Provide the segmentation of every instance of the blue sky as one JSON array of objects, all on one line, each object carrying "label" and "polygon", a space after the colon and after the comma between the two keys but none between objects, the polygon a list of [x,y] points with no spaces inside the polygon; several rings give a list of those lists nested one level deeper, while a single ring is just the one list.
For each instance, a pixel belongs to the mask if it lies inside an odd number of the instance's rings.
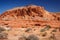
[{"label": "blue sky", "polygon": [[14,7],[18,7],[28,5],[32,4],[40,6],[42,6],[47,10],[51,12],[60,12],[60,0],[0,0],[0,13],[2,13],[6,11],[7,10],[14,8]]}]

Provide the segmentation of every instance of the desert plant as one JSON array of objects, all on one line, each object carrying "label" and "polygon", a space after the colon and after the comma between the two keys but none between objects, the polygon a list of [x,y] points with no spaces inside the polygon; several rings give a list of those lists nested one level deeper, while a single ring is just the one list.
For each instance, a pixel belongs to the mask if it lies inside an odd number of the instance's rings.
[{"label": "desert plant", "polygon": [[28,28],[24,31],[27,32],[28,32],[33,29],[30,28]]},{"label": "desert plant", "polygon": [[52,27],[49,25],[44,25],[47,26],[39,31],[42,32],[43,32],[50,29]]},{"label": "desert plant", "polygon": [[26,40],[39,40],[39,38],[35,35],[29,35]]},{"label": "desert plant", "polygon": [[52,27],[50,25],[45,25],[47,26],[43,29],[48,30]]},{"label": "desert plant", "polygon": [[26,37],[22,36],[21,38],[20,36],[18,40],[26,40]]},{"label": "desert plant", "polygon": [[0,39],[7,39],[8,34],[6,33],[0,33]]},{"label": "desert plant", "polygon": [[19,37],[18,40],[27,40],[26,36],[23,36],[23,35]]},{"label": "desert plant", "polygon": [[44,32],[45,30],[46,29],[41,29],[40,32]]},{"label": "desert plant", "polygon": [[0,33],[3,31],[5,31],[5,29],[1,27],[0,28]]}]

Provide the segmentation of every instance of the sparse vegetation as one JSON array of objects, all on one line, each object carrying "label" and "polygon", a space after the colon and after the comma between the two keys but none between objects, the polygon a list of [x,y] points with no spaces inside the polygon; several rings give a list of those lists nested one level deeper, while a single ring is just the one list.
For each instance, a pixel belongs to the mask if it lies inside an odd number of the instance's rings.
[{"label": "sparse vegetation", "polygon": [[18,40],[26,40],[26,37],[24,36],[21,37],[20,36]]},{"label": "sparse vegetation", "polygon": [[28,28],[24,31],[27,32],[28,32],[32,29],[30,28]]},{"label": "sparse vegetation", "polygon": [[39,38],[35,35],[29,35],[26,40],[39,40]]},{"label": "sparse vegetation", "polygon": [[7,39],[8,33],[5,33],[6,29],[2,27],[0,27],[0,39],[3,40],[4,39],[5,40],[6,39],[7,40],[8,38]]},{"label": "sparse vegetation", "polygon": [[45,25],[47,26],[43,29],[48,30],[52,27],[50,25]]},{"label": "sparse vegetation", "polygon": [[8,34],[6,33],[0,33],[0,39],[7,39]]},{"label": "sparse vegetation", "polygon": [[45,30],[46,29],[41,29],[40,32],[44,32]]},{"label": "sparse vegetation", "polygon": [[42,32],[43,32],[50,29],[52,27],[48,25],[45,25],[47,26],[39,31]]},{"label": "sparse vegetation", "polygon": [[5,31],[5,29],[1,27],[0,28],[0,33],[3,31]]}]

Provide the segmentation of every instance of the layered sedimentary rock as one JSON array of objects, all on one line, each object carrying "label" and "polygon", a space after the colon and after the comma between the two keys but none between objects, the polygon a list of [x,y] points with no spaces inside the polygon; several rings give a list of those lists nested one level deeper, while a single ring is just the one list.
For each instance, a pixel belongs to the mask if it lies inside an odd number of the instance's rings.
[{"label": "layered sedimentary rock", "polygon": [[49,12],[44,9],[44,7],[33,5],[28,5],[30,6],[19,7],[8,10],[0,15],[0,40],[60,40],[60,13],[59,12],[53,13],[55,12]]},{"label": "layered sedimentary rock", "polygon": [[[19,7],[8,10],[2,14],[1,13],[0,19],[0,23],[4,25],[6,24],[12,27],[25,27],[38,26],[42,26],[47,24],[51,26],[52,27],[59,27],[60,25],[60,14],[59,16],[60,12],[59,14],[46,11],[44,8],[44,7],[33,5],[28,5],[30,6]],[[23,26],[23,24],[24,24],[24,25]]]}]

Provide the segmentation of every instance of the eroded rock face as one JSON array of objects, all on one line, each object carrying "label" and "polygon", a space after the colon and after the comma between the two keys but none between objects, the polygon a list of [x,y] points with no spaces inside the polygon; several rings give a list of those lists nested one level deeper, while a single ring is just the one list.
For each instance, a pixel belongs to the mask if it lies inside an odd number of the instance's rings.
[{"label": "eroded rock face", "polygon": [[60,13],[55,13],[46,11],[43,7],[34,5],[28,5],[30,6],[19,7],[8,10],[2,14],[0,16],[0,40],[6,40],[4,39],[9,40],[60,40]]},{"label": "eroded rock face", "polygon": [[[30,5],[30,6],[19,7],[8,10],[2,14],[0,16],[0,24],[5,25],[6,24],[13,28],[14,28],[18,27],[16,28],[21,27],[26,27],[39,26],[43,26],[47,24],[51,26],[52,27],[59,27],[60,25],[60,16],[57,15],[59,14],[54,14],[45,10],[43,7],[34,5]],[[23,24],[24,24],[24,25],[23,26]]]}]

